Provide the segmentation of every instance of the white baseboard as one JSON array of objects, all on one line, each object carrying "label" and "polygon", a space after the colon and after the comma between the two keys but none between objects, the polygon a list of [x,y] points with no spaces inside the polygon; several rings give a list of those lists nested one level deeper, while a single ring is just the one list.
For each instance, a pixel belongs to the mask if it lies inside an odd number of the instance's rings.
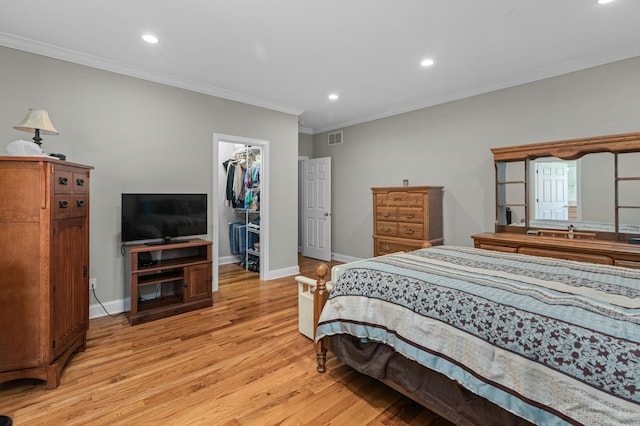
[{"label": "white baseboard", "polygon": [[230,264],[235,263],[239,263],[243,260],[238,256],[232,255],[231,256],[227,256],[219,257],[218,260],[218,265]]},{"label": "white baseboard", "polygon": [[332,253],[332,259],[337,261],[346,262],[344,263],[359,261],[364,259],[360,258],[344,255],[336,253]]},{"label": "white baseboard", "polygon": [[299,275],[300,271],[298,265],[297,265],[277,270],[268,271],[266,275],[267,280],[271,280],[290,276],[294,276]]},{"label": "white baseboard", "polygon": [[89,318],[92,319],[107,316],[108,314],[112,315],[116,315],[125,311],[125,304],[123,299],[121,299],[102,303],[103,307],[98,303],[90,305],[89,310]]}]

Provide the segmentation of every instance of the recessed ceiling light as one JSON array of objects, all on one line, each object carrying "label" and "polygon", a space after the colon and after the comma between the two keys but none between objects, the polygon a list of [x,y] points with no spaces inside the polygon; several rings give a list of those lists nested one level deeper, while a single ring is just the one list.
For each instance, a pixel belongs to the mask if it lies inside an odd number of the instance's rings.
[{"label": "recessed ceiling light", "polygon": [[429,67],[433,65],[434,65],[434,60],[430,58],[424,58],[420,63],[421,66],[424,67]]},{"label": "recessed ceiling light", "polygon": [[155,36],[150,34],[146,34],[142,36],[142,39],[146,42],[151,44],[155,44],[158,43],[158,38]]},{"label": "recessed ceiling light", "polygon": [[615,0],[598,0],[598,4],[605,4],[613,2]]},{"label": "recessed ceiling light", "polygon": [[329,94],[328,98],[331,100],[338,100],[339,96],[337,94],[333,93],[331,94]]}]

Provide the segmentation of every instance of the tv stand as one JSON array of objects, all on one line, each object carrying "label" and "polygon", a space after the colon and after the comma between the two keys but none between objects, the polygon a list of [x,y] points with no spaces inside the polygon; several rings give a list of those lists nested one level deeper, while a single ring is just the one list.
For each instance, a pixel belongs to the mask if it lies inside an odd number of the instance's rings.
[{"label": "tv stand", "polygon": [[[125,245],[125,299],[130,301],[130,305],[124,307],[131,326],[185,312],[212,306],[212,242],[200,239],[194,239],[187,241],[173,241],[168,243]],[[148,257],[154,259],[150,263]]]}]

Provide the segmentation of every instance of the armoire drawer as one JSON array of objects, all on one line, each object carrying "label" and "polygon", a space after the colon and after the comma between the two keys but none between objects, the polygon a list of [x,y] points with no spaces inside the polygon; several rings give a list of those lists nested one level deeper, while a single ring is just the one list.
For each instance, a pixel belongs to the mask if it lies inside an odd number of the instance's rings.
[{"label": "armoire drawer", "polygon": [[56,169],[54,173],[54,191],[57,193],[68,193],[73,192],[73,173],[72,171]]},{"label": "armoire drawer", "polygon": [[83,217],[87,215],[88,209],[88,199],[87,194],[55,194],[52,208],[55,219],[62,219],[74,217]]},{"label": "armoire drawer", "polygon": [[73,173],[73,193],[87,193],[89,185],[89,180],[87,175],[83,173]]}]

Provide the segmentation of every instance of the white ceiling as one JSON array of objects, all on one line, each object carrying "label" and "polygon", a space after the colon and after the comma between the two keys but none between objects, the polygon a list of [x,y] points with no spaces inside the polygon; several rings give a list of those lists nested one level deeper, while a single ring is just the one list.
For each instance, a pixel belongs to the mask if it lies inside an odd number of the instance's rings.
[{"label": "white ceiling", "polygon": [[[0,5],[0,45],[3,45],[298,115],[302,132],[316,133],[545,78],[640,55],[640,0],[620,0],[601,6],[594,0],[149,0],[1,0]],[[155,46],[141,41],[142,33],[154,33],[161,41]],[[420,68],[419,61],[430,56],[437,62],[431,68]],[[330,92],[339,93],[339,101],[327,100]]]}]

